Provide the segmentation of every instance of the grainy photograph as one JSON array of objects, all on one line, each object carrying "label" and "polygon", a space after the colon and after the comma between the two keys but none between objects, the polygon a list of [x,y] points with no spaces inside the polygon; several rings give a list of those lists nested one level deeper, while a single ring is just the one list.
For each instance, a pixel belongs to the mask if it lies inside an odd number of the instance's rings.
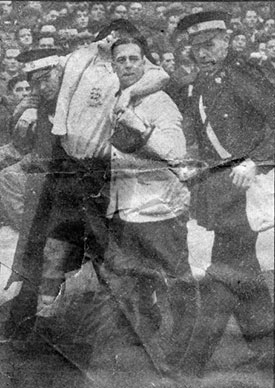
[{"label": "grainy photograph", "polygon": [[275,118],[275,6],[273,2],[204,2],[28,1],[0,1],[0,388],[272,388],[274,379],[274,140]]}]

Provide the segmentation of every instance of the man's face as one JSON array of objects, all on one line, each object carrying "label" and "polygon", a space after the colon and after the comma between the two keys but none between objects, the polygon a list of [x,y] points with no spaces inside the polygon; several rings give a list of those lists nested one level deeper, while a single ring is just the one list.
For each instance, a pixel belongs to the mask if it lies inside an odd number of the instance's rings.
[{"label": "man's face", "polygon": [[165,6],[160,6],[156,7],[156,15],[157,19],[165,21],[166,20],[166,16],[165,14],[167,7]]},{"label": "man's face", "polygon": [[53,9],[54,10],[49,11],[45,18],[47,22],[52,23],[56,21],[59,16],[59,12],[58,11]]},{"label": "man's face", "polygon": [[266,21],[264,25],[264,30],[268,33],[273,34],[271,33],[275,32],[275,20],[273,19],[270,19],[266,20]]},{"label": "man's face", "polygon": [[261,6],[258,10],[259,14],[261,15],[263,19],[268,19],[270,17],[271,11],[270,6],[269,4],[265,4]]},{"label": "man's face", "polygon": [[44,37],[39,39],[39,48],[42,49],[48,49],[53,48],[55,47],[54,38],[52,37]]},{"label": "man's face", "polygon": [[245,23],[246,23],[248,27],[252,29],[255,28],[258,22],[258,17],[256,11],[250,10],[249,9],[246,13],[245,19]]},{"label": "man's face", "polygon": [[142,8],[143,8],[141,3],[137,3],[137,2],[135,3],[131,3],[129,7],[129,14],[130,18],[134,19],[135,20],[140,20],[142,15]]},{"label": "man's face", "polygon": [[77,28],[82,29],[87,28],[89,20],[88,11],[84,10],[78,10],[76,14],[76,24]]},{"label": "man's face", "polygon": [[141,50],[139,46],[133,43],[123,44],[115,48],[113,55],[113,68],[117,75],[119,79],[121,88],[124,89],[132,85],[138,81],[142,77],[144,73],[144,59],[141,53]]},{"label": "man's face", "polygon": [[6,49],[6,54],[3,62],[5,66],[5,70],[8,72],[12,73],[16,73],[19,69],[20,65],[16,58],[19,54],[21,52],[17,49],[8,49],[7,51]]},{"label": "man's face", "polygon": [[42,96],[48,101],[50,101],[56,98],[58,94],[60,87],[61,82],[60,71],[57,67],[55,67],[49,70],[42,70],[35,72],[32,76],[32,80],[37,86],[40,92],[41,96]]},{"label": "man's face", "polygon": [[247,43],[246,36],[241,34],[240,35],[236,35],[232,41],[232,46],[233,50],[238,51],[236,52],[241,52],[245,50],[246,48]]},{"label": "man's face", "polygon": [[175,71],[175,61],[174,54],[170,52],[168,52],[163,54],[162,59],[161,65],[164,70],[170,75],[171,74]]},{"label": "man's face", "polygon": [[210,72],[214,71],[218,67],[222,64],[228,52],[228,39],[226,35],[222,33],[218,33],[214,34],[207,32],[200,32],[197,37],[204,38],[200,41],[195,37],[192,42],[192,51],[196,61],[201,71]]},{"label": "man's face", "polygon": [[27,28],[22,28],[24,29],[19,30],[18,35],[19,40],[22,45],[23,46],[27,47],[32,45],[33,40],[31,30]]},{"label": "man's face", "polygon": [[266,45],[266,53],[267,57],[273,61],[275,61],[275,39],[272,39],[268,41]]},{"label": "man's face", "polygon": [[105,18],[105,9],[103,4],[94,4],[91,9],[90,14],[92,20],[95,21],[99,21],[99,22],[104,20]]},{"label": "man's face", "polygon": [[7,16],[10,15],[11,12],[13,7],[12,6],[12,1],[1,1],[0,4],[1,9],[2,7],[3,12],[3,16]]},{"label": "man's face", "polygon": [[25,97],[31,94],[31,88],[29,83],[25,80],[24,80],[22,81],[17,82],[12,90],[12,92],[15,98],[18,103]]},{"label": "man's face", "polygon": [[124,5],[120,5],[116,7],[113,15],[113,19],[127,19],[128,17],[127,9]]}]

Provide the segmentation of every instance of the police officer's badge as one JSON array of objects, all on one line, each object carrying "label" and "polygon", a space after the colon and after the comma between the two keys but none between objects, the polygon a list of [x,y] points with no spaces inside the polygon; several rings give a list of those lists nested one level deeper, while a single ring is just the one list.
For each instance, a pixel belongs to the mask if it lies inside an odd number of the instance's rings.
[{"label": "police officer's badge", "polygon": [[93,87],[89,95],[88,104],[88,105],[92,107],[96,107],[100,105],[102,105],[103,101],[102,100],[102,89],[98,87]]}]

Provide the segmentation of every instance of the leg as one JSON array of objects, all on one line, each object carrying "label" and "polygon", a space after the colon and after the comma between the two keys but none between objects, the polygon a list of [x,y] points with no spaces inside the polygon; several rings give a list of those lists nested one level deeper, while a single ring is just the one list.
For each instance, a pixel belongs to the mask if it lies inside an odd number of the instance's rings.
[{"label": "leg", "polygon": [[201,307],[198,318],[194,326],[193,332],[190,339],[189,344],[182,363],[181,371],[188,375],[200,375],[203,371],[207,363],[212,356],[223,335],[230,317],[235,306],[236,300],[228,288],[223,284],[213,279],[210,275],[206,274],[205,278],[200,281]]},{"label": "leg", "polygon": [[200,292],[201,304],[199,316],[195,324],[189,345],[182,364],[182,370],[187,374],[192,374],[197,375],[203,372],[204,368],[214,352],[224,332],[230,317],[234,310],[237,300],[234,294],[226,283],[226,279],[231,276],[226,265],[221,265],[218,263],[227,263],[228,256],[234,255],[234,250],[230,252],[230,238],[225,234],[216,233],[212,250],[212,263],[205,276],[200,282]]},{"label": "leg", "polygon": [[256,257],[256,247],[257,233],[256,233],[247,228],[242,234],[240,239],[235,238],[235,243],[239,248],[239,260],[241,264],[241,270],[246,275],[236,288],[238,299],[234,313],[245,340],[252,351],[260,357],[266,353],[269,357],[271,362],[273,350],[274,315],[271,297],[265,280],[258,261]]},{"label": "leg", "polygon": [[125,223],[122,236],[118,245],[110,252],[106,261],[113,273],[110,283],[113,292],[135,332],[136,332],[157,369],[162,370],[176,366],[185,351],[187,342],[190,336],[197,315],[196,300],[196,286],[191,276],[191,272],[188,262],[188,254],[186,240],[186,221],[184,218],[140,224],[134,223]]},{"label": "leg", "polygon": [[42,279],[40,287],[40,302],[37,309],[39,311],[45,305],[51,304],[57,296],[61,288],[62,283],[65,281],[66,264],[68,261],[72,261],[74,257],[81,257],[82,252],[81,247],[75,245],[68,242],[52,238],[48,238],[43,252],[43,262]]}]

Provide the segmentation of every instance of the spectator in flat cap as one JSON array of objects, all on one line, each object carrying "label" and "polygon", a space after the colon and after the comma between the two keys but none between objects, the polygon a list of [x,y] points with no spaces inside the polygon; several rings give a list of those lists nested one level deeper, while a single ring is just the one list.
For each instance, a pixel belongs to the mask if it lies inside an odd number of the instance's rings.
[{"label": "spectator in flat cap", "polygon": [[[273,159],[274,145],[275,111],[275,96],[274,89],[262,75],[262,72],[251,64],[234,57],[229,51],[229,38],[226,31],[228,16],[222,12],[205,12],[188,16],[180,21],[178,28],[188,31],[193,57],[200,70],[199,74],[194,83],[190,108],[184,117],[186,137],[192,139],[197,148],[198,157],[209,165],[209,172],[197,182],[198,188],[194,200],[194,215],[199,225],[214,232],[214,241],[212,251],[211,263],[200,283],[201,310],[188,348],[180,367],[185,374],[202,374],[222,336],[231,315],[235,316],[243,336],[255,358],[259,357],[269,363],[273,354],[273,309],[271,299],[256,254],[256,244],[258,233],[249,223],[246,211],[246,190],[253,183],[257,173],[267,171],[260,166],[269,163]],[[259,352],[259,341],[263,343]]]}]

